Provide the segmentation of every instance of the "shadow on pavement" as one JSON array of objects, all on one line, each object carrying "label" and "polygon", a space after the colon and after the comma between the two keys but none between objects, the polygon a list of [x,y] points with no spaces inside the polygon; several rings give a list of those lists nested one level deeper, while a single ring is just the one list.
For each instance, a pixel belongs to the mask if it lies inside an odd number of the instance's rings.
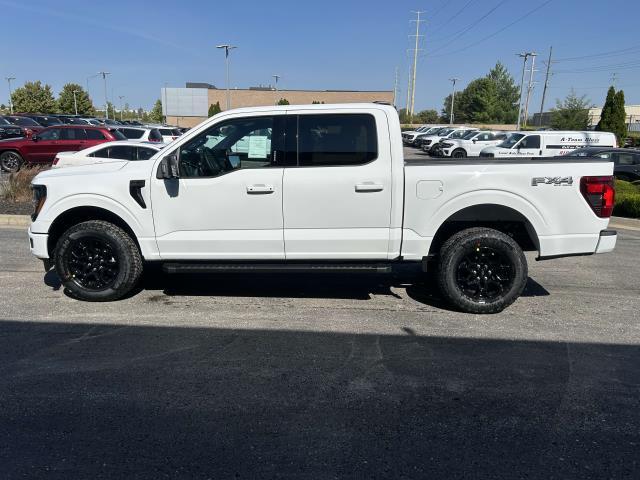
[{"label": "shadow on pavement", "polygon": [[5,321],[0,323],[0,462],[3,478],[338,478],[638,478],[640,436],[640,350],[639,346],[424,337],[405,326],[395,335],[346,334],[287,331],[65,324]]}]

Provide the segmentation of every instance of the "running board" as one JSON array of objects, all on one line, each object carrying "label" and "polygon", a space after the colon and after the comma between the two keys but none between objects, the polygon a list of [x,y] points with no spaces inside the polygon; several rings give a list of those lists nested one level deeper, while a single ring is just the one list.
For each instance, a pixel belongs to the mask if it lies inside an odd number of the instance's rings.
[{"label": "running board", "polygon": [[340,264],[318,263],[256,263],[252,264],[248,263],[164,263],[163,270],[167,273],[185,273],[189,274],[196,273],[296,273],[331,273],[382,274],[392,273],[392,265],[388,263],[374,263],[368,264],[344,263]]}]

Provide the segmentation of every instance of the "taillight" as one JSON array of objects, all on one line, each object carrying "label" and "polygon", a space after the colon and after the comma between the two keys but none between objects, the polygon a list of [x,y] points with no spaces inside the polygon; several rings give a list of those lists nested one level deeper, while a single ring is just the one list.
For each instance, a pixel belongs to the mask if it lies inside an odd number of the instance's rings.
[{"label": "taillight", "polygon": [[59,161],[59,157],[56,156],[53,161],[52,164],[53,166],[57,165],[58,161]]},{"label": "taillight", "polygon": [[581,178],[580,185],[580,190],[583,196],[595,214],[601,218],[607,218],[612,215],[615,201],[614,176],[588,176]]}]

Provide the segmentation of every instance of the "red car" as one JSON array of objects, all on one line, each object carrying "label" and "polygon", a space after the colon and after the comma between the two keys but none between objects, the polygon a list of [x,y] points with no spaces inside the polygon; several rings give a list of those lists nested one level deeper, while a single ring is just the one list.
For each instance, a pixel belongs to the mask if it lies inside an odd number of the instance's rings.
[{"label": "red car", "polygon": [[63,151],[77,151],[105,142],[117,140],[127,140],[123,134],[112,128],[69,125],[44,128],[30,138],[13,139],[0,141],[0,166],[4,171],[13,172],[18,171],[22,164],[51,164],[57,153]]}]

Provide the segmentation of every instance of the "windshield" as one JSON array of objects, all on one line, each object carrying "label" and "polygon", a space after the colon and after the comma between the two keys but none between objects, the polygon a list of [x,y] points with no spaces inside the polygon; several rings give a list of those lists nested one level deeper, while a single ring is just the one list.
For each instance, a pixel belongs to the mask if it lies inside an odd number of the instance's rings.
[{"label": "windshield", "polygon": [[41,126],[37,122],[29,118],[25,117],[9,117],[9,121],[13,123],[14,125],[25,126]]},{"label": "windshield", "polygon": [[443,129],[436,134],[439,136],[447,136],[455,130],[450,128],[446,128],[444,129]]},{"label": "windshield", "polygon": [[467,140],[469,140],[473,138],[481,132],[476,131],[472,131],[467,133],[462,137],[462,139]]},{"label": "windshield", "polygon": [[514,133],[508,135],[506,139],[500,144],[497,147],[511,149],[517,143],[525,136],[524,134]]},{"label": "windshield", "polygon": [[451,139],[460,139],[464,137],[465,135],[469,133],[469,131],[467,130],[458,130],[460,131],[455,131],[448,137]]},{"label": "windshield", "polygon": [[58,118],[52,117],[38,117],[38,123],[39,123],[45,126],[61,125],[62,123]]},{"label": "windshield", "polygon": [[0,125],[10,125],[12,124],[5,119],[0,117]]}]

